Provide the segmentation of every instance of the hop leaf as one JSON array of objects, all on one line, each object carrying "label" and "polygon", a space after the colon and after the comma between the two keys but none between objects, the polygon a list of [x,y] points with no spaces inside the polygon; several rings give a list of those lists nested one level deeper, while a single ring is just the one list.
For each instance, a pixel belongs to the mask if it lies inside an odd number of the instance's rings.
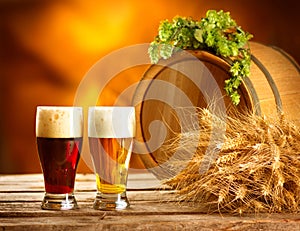
[{"label": "hop leaf", "polygon": [[165,59],[167,59],[171,57],[172,55],[173,50],[173,46],[172,46],[168,44],[161,44],[160,47],[160,56]]},{"label": "hop leaf", "polygon": [[234,91],[230,96],[231,99],[234,105],[238,105],[240,102],[240,96],[238,92],[236,91]]},{"label": "hop leaf", "polygon": [[203,43],[203,36],[202,38],[203,31],[200,29],[196,29],[194,33],[194,36],[197,41],[201,43]]},{"label": "hop leaf", "polygon": [[148,49],[148,53],[150,57],[151,63],[158,63],[159,59],[160,59],[159,44],[158,44],[154,42],[152,42],[149,47]]}]

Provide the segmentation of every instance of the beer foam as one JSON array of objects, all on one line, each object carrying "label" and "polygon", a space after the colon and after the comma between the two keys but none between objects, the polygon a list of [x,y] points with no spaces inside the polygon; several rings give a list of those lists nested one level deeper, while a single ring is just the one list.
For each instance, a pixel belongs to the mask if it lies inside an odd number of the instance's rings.
[{"label": "beer foam", "polygon": [[135,107],[119,107],[99,106],[89,107],[88,118],[88,137],[109,138],[127,138],[135,136],[135,128],[136,124],[135,119]]},{"label": "beer foam", "polygon": [[59,107],[51,106],[37,106],[36,123],[36,136],[39,137],[58,138],[81,137],[83,136],[83,115],[82,108],[78,107],[65,107],[57,106]]}]

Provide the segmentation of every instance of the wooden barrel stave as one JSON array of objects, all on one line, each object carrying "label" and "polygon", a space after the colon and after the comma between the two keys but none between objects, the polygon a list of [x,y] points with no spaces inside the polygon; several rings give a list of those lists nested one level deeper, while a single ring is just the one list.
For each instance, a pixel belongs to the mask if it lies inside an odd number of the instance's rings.
[{"label": "wooden barrel stave", "polygon": [[[293,59],[286,54],[283,55],[283,51],[261,44],[251,42],[251,51],[263,67],[267,72],[267,74],[263,72],[258,64],[252,61],[251,66],[251,74],[250,78],[259,96],[259,100],[262,110],[262,115],[275,115],[278,111],[282,111],[286,115],[288,119],[293,120],[296,124],[300,125],[299,115],[300,93],[300,76],[299,67]],[[272,83],[269,83],[266,76],[269,72]],[[276,89],[272,91],[272,87]],[[277,93],[274,94],[277,88]]]}]

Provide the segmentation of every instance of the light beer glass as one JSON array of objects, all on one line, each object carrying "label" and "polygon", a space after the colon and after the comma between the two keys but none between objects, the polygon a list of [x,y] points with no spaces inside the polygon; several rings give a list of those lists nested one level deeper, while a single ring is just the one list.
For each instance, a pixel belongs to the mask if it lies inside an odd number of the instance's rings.
[{"label": "light beer glass", "polygon": [[96,176],[97,194],[93,204],[94,209],[107,210],[119,210],[129,207],[129,202],[126,195],[127,180],[129,164],[133,145],[133,138],[135,134],[135,111],[134,107],[122,107],[96,106],[89,108],[88,117],[88,135],[90,151],[94,167],[94,171]]},{"label": "light beer glass", "polygon": [[43,106],[38,106],[36,113],[36,131],[37,147],[40,161],[43,172],[45,189],[45,194],[41,205],[42,209],[57,210],[65,210],[78,208],[74,193],[74,185],[77,167],[82,147],[83,137],[83,111],[81,107]]}]

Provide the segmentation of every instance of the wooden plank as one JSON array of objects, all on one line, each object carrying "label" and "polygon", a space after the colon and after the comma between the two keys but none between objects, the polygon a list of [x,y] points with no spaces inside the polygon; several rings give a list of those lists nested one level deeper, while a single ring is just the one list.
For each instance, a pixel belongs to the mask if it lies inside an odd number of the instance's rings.
[{"label": "wooden plank", "polygon": [[[25,230],[53,230],[70,230],[74,231],[79,230],[189,230],[280,230],[300,230],[300,215],[296,214],[251,214],[240,216],[231,216],[227,214],[206,214],[202,208],[195,208],[178,204],[174,202],[174,192],[170,190],[159,190],[156,188],[144,188],[140,184],[141,180],[153,184],[152,176],[147,175],[132,175],[131,179],[136,188],[128,189],[128,197],[131,204],[131,208],[120,211],[104,211],[94,210],[92,206],[94,199],[96,193],[93,174],[78,174],[76,182],[80,190],[75,192],[79,207],[77,210],[63,211],[57,211],[41,210],[40,205],[44,194],[43,189],[43,179],[41,174],[31,174],[29,175],[18,175],[0,176],[0,230]],[[10,192],[6,187],[12,190]]]},{"label": "wooden plank", "polygon": [[214,215],[195,214],[175,215],[165,215],[125,216],[113,216],[110,214],[102,213],[97,216],[90,216],[92,215],[77,217],[46,217],[18,218],[18,225],[13,218],[0,218],[0,227],[3,230],[46,230],[71,230],[75,231],[80,230],[149,230],[209,230],[245,230],[249,231],[256,230],[284,230],[295,231],[300,229],[300,219],[293,217],[284,217],[284,218],[276,216],[260,217],[237,217]]},{"label": "wooden plank", "polygon": [[[44,185],[43,178],[42,174],[26,174],[24,175],[0,175],[0,192],[12,192],[19,191],[44,191]],[[160,183],[152,174],[148,173],[139,173],[137,174],[129,174],[128,179],[128,189],[138,190],[141,189],[145,190],[146,189],[152,189],[161,187]],[[96,186],[95,177],[93,174],[76,174],[75,190],[78,191],[96,190]]]},{"label": "wooden plank", "polygon": [[0,212],[0,217],[17,217],[15,218],[24,217],[43,217],[62,216],[66,217],[77,216],[90,215],[95,216],[105,212],[105,213],[113,216],[118,215],[136,215],[138,216],[163,214],[161,215],[199,214],[203,213],[200,209],[196,209],[188,206],[180,206],[175,203],[164,203],[157,201],[158,202],[138,201],[131,201],[131,205],[128,209],[119,211],[102,211],[93,209],[93,201],[87,202],[79,203],[79,209],[73,210],[63,211],[59,211],[41,210],[39,202],[25,203],[1,203]]},{"label": "wooden plank", "polygon": [[[159,190],[155,191],[129,191],[127,192],[127,196],[130,201],[157,201],[161,202],[166,201],[174,201],[174,195],[173,191],[168,191]],[[10,193],[0,193],[0,203],[11,202],[9,203],[20,202],[26,203],[29,202],[37,202],[42,201],[44,194],[44,192],[23,192],[25,193],[17,192],[12,192]],[[91,191],[87,192],[75,192],[75,196],[77,201],[80,202],[90,201],[94,200],[94,199],[96,195],[96,191]],[[0,210],[1,208],[1,203],[0,205]]]}]

